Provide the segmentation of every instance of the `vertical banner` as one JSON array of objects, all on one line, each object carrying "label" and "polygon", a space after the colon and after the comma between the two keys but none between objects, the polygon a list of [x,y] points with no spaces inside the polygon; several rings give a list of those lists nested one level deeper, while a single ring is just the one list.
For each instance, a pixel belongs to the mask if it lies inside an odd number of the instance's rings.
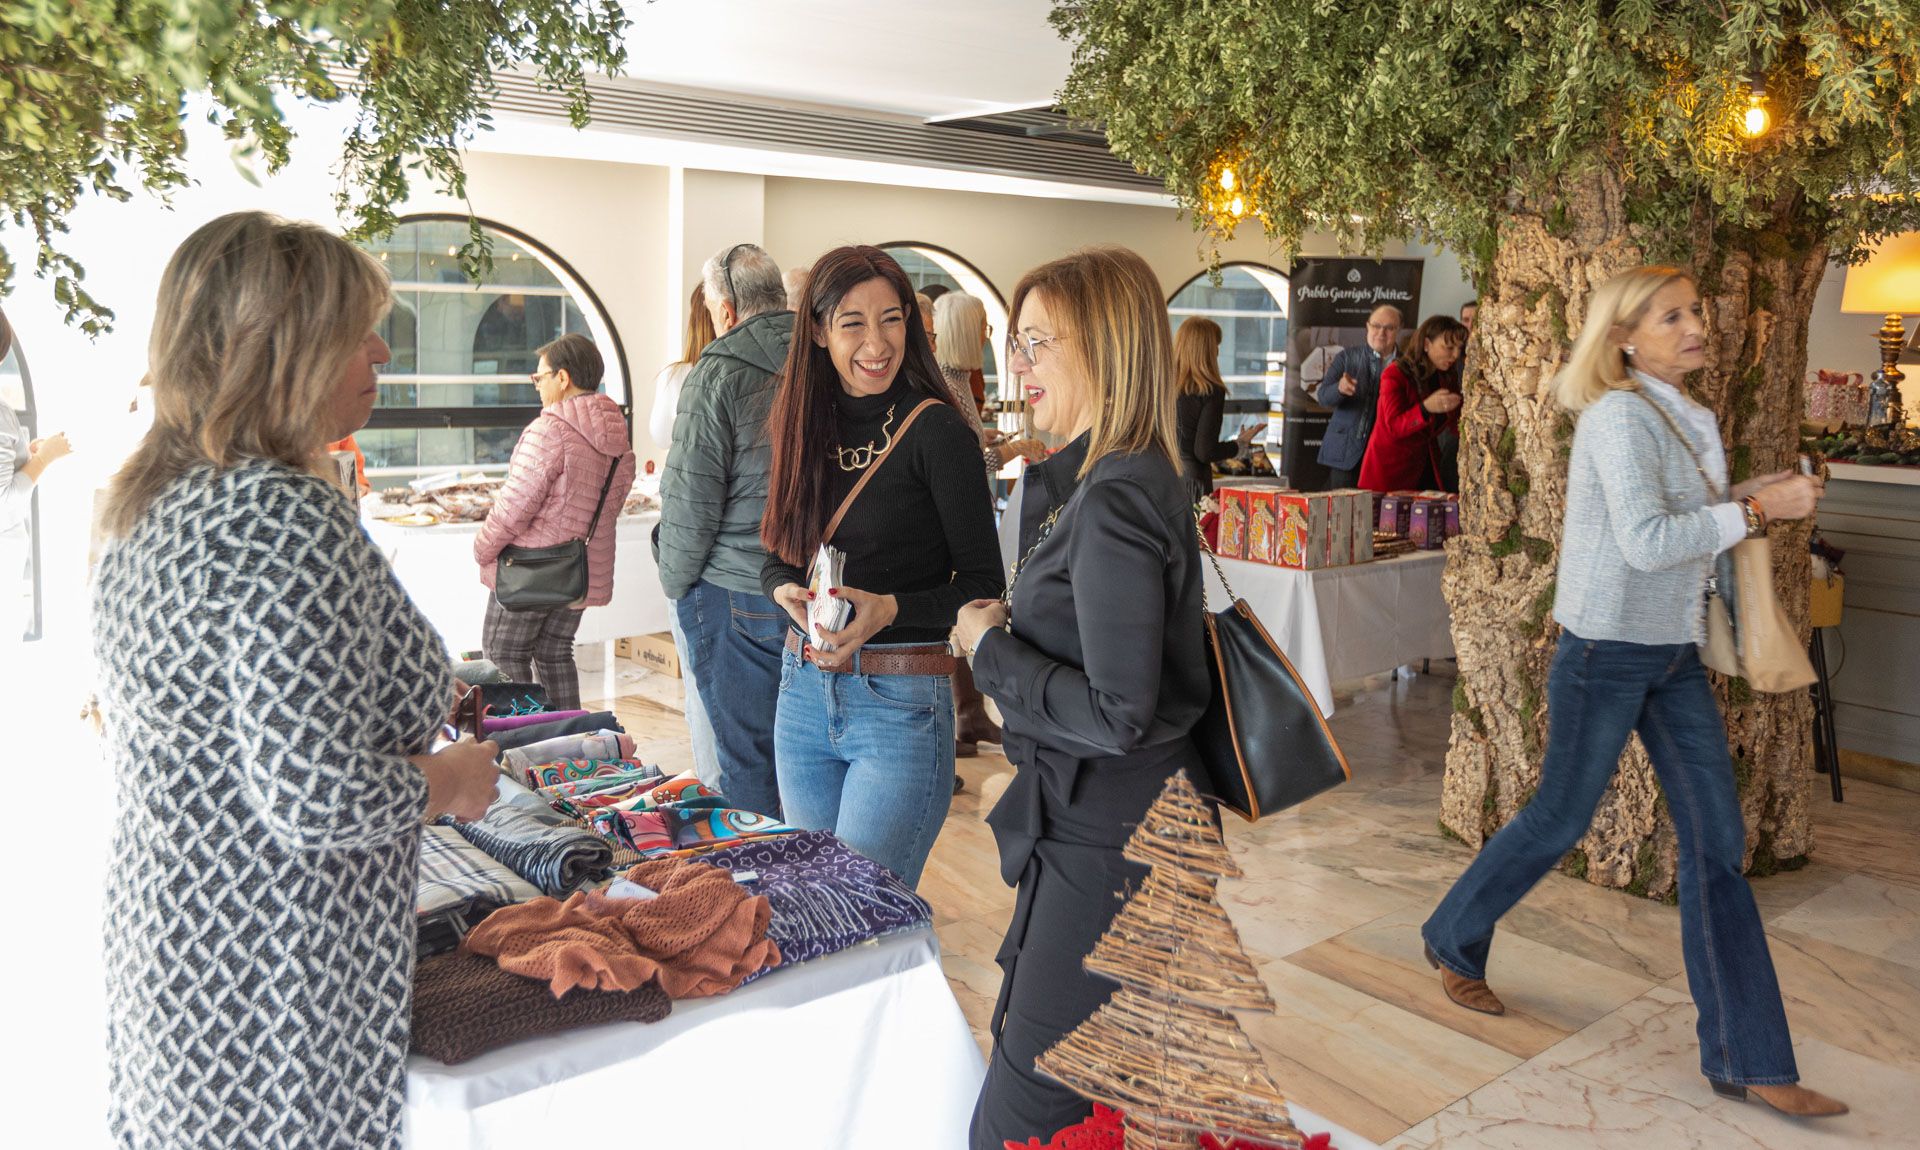
[{"label": "vertical banner", "polygon": [[1403,335],[1418,326],[1423,259],[1302,258],[1294,262],[1290,275],[1288,363],[1294,366],[1286,391],[1281,470],[1293,487],[1306,492],[1325,489],[1328,471],[1317,458],[1331,412],[1314,401],[1313,393],[1323,379],[1326,365],[1341,348],[1364,346],[1366,318],[1381,304],[1394,305],[1402,312]]}]

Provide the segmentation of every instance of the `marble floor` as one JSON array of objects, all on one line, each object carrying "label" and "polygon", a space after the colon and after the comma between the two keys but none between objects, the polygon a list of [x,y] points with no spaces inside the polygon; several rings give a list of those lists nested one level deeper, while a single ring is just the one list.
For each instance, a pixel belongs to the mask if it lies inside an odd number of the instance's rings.
[{"label": "marble floor", "polygon": [[[1758,1104],[1717,1100],[1700,1076],[1675,909],[1552,874],[1506,919],[1488,974],[1510,1011],[1497,1019],[1454,1008],[1421,957],[1417,925],[1471,857],[1467,848],[1440,836],[1435,825],[1452,681],[1442,676],[1373,680],[1340,694],[1334,728],[1355,769],[1352,783],[1254,827],[1228,817],[1228,840],[1247,878],[1222,884],[1222,898],[1280,1007],[1277,1015],[1243,1019],[1283,1087],[1302,1105],[1392,1150],[1613,1147],[1705,1148],[1920,1147],[1920,794],[1852,781],[1844,805],[1829,801],[1824,780],[1814,789],[1817,846],[1811,866],[1755,882],[1795,1035],[1796,1054],[1805,1082],[1848,1100],[1853,1114],[1813,1124],[1782,1119]],[[1007,762],[987,748],[960,766],[967,790],[955,800],[920,887],[934,908],[950,983],[981,1041],[1001,975],[992,959],[1014,901],[998,876],[991,834],[982,820],[1012,774]],[[673,768],[691,765],[677,682],[622,664],[611,692],[598,669],[586,677],[587,698],[608,694],[647,758]]]}]

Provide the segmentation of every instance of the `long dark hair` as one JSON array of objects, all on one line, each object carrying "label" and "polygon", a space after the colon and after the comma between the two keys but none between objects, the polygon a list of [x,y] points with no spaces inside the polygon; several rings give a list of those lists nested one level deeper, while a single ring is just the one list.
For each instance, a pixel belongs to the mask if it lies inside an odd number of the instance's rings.
[{"label": "long dark hair", "polygon": [[1457,319],[1444,315],[1436,315],[1422,321],[1398,359],[1403,371],[1409,375],[1422,399],[1438,389],[1459,390],[1464,357],[1457,359],[1452,367],[1442,373],[1429,359],[1426,349],[1427,342],[1437,339],[1446,339],[1464,345],[1468,336],[1468,328]]},{"label": "long dark hair", "polygon": [[959,408],[952,391],[946,385],[925,331],[913,286],[895,260],[877,247],[861,245],[836,248],[815,262],[799,303],[790,349],[768,420],[772,452],[768,497],[761,527],[761,544],[785,562],[803,567],[821,542],[830,516],[829,461],[839,436],[835,396],[842,387],[828,348],[820,345],[836,309],[850,290],[877,277],[893,286],[905,314],[905,357],[898,371],[911,389]]}]

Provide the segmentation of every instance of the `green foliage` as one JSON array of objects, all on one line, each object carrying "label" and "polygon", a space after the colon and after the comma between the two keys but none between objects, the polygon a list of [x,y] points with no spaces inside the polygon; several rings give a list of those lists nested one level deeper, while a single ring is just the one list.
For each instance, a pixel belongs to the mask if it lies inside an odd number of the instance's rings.
[{"label": "green foliage", "polygon": [[1553,546],[1550,541],[1536,537],[1526,536],[1522,538],[1522,547],[1531,562],[1537,565],[1544,565],[1550,561],[1553,555]]},{"label": "green foliage", "polygon": [[[423,173],[454,196],[465,196],[460,144],[486,125],[494,72],[524,67],[569,96],[574,123],[587,121],[586,72],[616,72],[624,62],[626,17],[618,0],[219,0],[29,0],[0,7],[0,210],[15,226],[32,228],[38,242],[36,267],[72,320],[91,333],[107,329],[113,314],[80,286],[85,270],[60,248],[67,217],[88,192],[129,200],[132,184],[160,197],[186,184],[186,108],[205,115],[233,143],[235,162],[272,173],[286,165],[294,141],[278,104],[286,98],[323,103],[356,100],[358,118],[345,138],[337,200],[356,237],[390,231],[414,173]],[[471,274],[480,270],[488,254],[476,224],[462,258]],[[0,293],[16,271],[0,251]]]},{"label": "green foliage", "polygon": [[1503,559],[1518,552],[1522,545],[1523,536],[1519,524],[1511,524],[1501,538],[1489,546],[1489,555],[1495,559]]},{"label": "green foliage", "polygon": [[1589,860],[1583,849],[1575,848],[1566,856],[1561,865],[1562,872],[1571,877],[1583,880],[1587,878],[1589,867]]},{"label": "green foliage", "polygon": [[1436,826],[1441,837],[1465,845],[1465,838],[1441,820],[1436,820]]},{"label": "green foliage", "polygon": [[[1436,238],[1464,256],[1477,283],[1487,281],[1501,218],[1529,196],[1544,196],[1549,231],[1573,228],[1557,189],[1602,164],[1623,178],[1628,215],[1653,259],[1687,250],[1698,224],[1759,230],[1788,203],[1806,229],[1796,237],[1856,255],[1860,241],[1920,223],[1920,178],[1906,142],[1920,135],[1920,6],[1901,0],[1822,5],[1746,0],[1678,4],[1456,0],[1440,8],[1420,0],[1058,0],[1051,19],[1073,45],[1073,68],[1062,97],[1070,112],[1103,122],[1116,152],[1166,183],[1202,223],[1229,232],[1240,222],[1224,215],[1216,184],[1221,164],[1233,163],[1253,219],[1291,251],[1308,231],[1332,230],[1350,245],[1373,249],[1394,238]],[[1758,62],[1776,127],[1757,141],[1740,134],[1753,62]]]}]

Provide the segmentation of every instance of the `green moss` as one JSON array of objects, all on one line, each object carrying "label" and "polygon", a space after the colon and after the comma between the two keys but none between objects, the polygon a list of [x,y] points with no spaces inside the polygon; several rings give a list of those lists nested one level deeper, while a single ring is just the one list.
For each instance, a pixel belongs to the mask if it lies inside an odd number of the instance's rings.
[{"label": "green moss", "polygon": [[1488,734],[1482,710],[1475,706],[1467,712],[1466,716],[1478,734],[1483,737]]},{"label": "green moss", "polygon": [[1516,553],[1521,549],[1523,537],[1518,524],[1511,524],[1502,537],[1490,546],[1489,553],[1492,558],[1503,559]]},{"label": "green moss", "polygon": [[1728,699],[1731,706],[1742,707],[1752,704],[1754,693],[1750,685],[1744,678],[1736,676],[1728,680]]},{"label": "green moss", "polygon": [[1527,290],[1522,297],[1522,306],[1524,310],[1531,311],[1545,295],[1546,290],[1545,286],[1536,286]]},{"label": "green moss", "polygon": [[1525,622],[1522,628],[1523,633],[1530,637],[1537,638],[1544,634],[1554,605],[1557,588],[1557,582],[1550,581],[1530,604]]},{"label": "green moss", "polygon": [[1754,310],[1771,310],[1777,293],[1776,285],[1768,278],[1757,274],[1751,278],[1751,290],[1749,298],[1749,307]]},{"label": "green moss", "polygon": [[1442,820],[1437,820],[1436,825],[1441,837],[1465,845],[1465,839]]},{"label": "green moss", "polygon": [[1553,434],[1556,440],[1562,442],[1570,442],[1573,436],[1575,427],[1574,421],[1571,416],[1561,412],[1553,421]]},{"label": "green moss", "polygon": [[1544,224],[1548,233],[1557,238],[1563,238],[1571,234],[1572,229],[1567,202],[1563,200],[1556,200],[1549,209],[1544,219]]},{"label": "green moss", "polygon": [[1589,861],[1585,852],[1579,848],[1575,848],[1566,856],[1561,865],[1562,872],[1574,878],[1583,880],[1587,878],[1589,867]]},{"label": "green moss", "polygon": [[1752,773],[1752,767],[1750,761],[1743,755],[1735,755],[1732,759],[1732,768],[1736,784],[1737,793],[1744,794],[1747,790],[1751,781]]},{"label": "green moss", "polygon": [[1556,343],[1563,346],[1570,342],[1570,334],[1566,314],[1567,301],[1565,295],[1555,287],[1548,291],[1547,300],[1549,307],[1547,319]]},{"label": "green moss", "polygon": [[1677,891],[1677,887],[1670,889],[1661,897],[1659,901],[1668,906],[1676,906],[1678,901]]},{"label": "green moss", "polygon": [[1529,536],[1524,536],[1521,542],[1523,548],[1530,561],[1537,565],[1544,565],[1552,559],[1554,550],[1552,543],[1547,540]]},{"label": "green moss", "polygon": [[1641,898],[1647,897],[1654,876],[1654,870],[1657,860],[1657,853],[1652,841],[1643,841],[1636,854],[1632,877],[1625,888],[1628,893]]},{"label": "green moss", "polygon": [[1731,483],[1736,484],[1741,483],[1752,476],[1752,452],[1750,446],[1742,444],[1734,447],[1730,457],[1729,468]]},{"label": "green moss", "polygon": [[1513,427],[1509,425],[1503,429],[1501,434],[1494,447],[1493,452],[1495,458],[1503,464],[1511,461],[1517,451],[1517,435]]}]

